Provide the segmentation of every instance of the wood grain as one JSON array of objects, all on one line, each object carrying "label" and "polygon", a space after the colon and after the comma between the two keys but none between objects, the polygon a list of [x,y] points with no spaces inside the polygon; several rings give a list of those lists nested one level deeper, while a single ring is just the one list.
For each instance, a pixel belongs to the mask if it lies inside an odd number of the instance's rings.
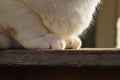
[{"label": "wood grain", "polygon": [[88,48],[82,48],[84,49],[76,50],[0,50],[0,66],[73,66],[77,67],[86,66],[120,66],[120,49],[108,48],[104,49],[106,48],[101,49],[99,48],[94,49]]}]

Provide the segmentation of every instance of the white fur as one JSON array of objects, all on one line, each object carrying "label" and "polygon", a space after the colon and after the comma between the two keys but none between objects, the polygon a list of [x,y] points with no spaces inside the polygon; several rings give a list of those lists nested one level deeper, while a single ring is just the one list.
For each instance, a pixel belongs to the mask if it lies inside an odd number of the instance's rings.
[{"label": "white fur", "polygon": [[92,19],[92,16],[95,10],[97,5],[100,1],[101,0],[0,0],[0,24],[1,24],[3,29],[5,29],[9,26],[16,30],[18,34],[16,36],[12,35],[12,36],[26,48],[31,49],[41,48],[50,49],[48,48],[56,49],[75,48],[79,48],[81,45],[81,41],[78,37],[88,26],[90,23]]}]

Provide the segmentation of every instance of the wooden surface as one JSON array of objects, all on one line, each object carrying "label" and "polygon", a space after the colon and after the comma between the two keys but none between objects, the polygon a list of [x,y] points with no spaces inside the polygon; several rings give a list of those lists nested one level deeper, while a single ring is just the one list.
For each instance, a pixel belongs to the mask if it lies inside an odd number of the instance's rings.
[{"label": "wooden surface", "polygon": [[75,67],[88,66],[120,66],[120,49],[109,49],[111,48],[107,49],[103,48],[104,49],[88,49],[72,50],[0,50],[0,66],[71,66]]},{"label": "wooden surface", "polygon": [[0,50],[0,80],[120,80],[120,49],[92,49],[88,48],[90,49],[71,50]]}]

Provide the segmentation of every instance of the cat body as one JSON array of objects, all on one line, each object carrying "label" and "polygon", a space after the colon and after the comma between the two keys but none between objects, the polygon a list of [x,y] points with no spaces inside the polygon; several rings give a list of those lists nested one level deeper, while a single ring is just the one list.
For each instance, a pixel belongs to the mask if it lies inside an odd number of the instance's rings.
[{"label": "cat body", "polygon": [[[1,31],[4,31],[0,36],[2,36],[0,41],[3,45],[4,47],[4,43],[9,43],[12,41],[7,37],[9,36],[13,37],[16,40],[25,48],[30,49],[41,49],[39,48],[46,49],[60,49],[71,48],[75,49],[80,48],[81,44],[81,40],[77,37],[82,34],[82,33],[89,25],[92,19],[93,14],[100,0],[0,0],[0,19]],[[11,44],[8,44],[6,48],[11,47]],[[0,44],[1,48],[3,48],[2,47]]]}]

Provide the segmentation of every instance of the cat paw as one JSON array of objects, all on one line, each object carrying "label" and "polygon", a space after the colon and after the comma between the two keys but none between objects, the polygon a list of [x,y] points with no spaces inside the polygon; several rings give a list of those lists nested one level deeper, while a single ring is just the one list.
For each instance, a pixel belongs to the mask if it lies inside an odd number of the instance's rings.
[{"label": "cat paw", "polygon": [[39,37],[29,42],[29,41],[25,43],[24,44],[23,46],[28,49],[65,49],[66,45],[65,41],[57,37],[56,35],[52,34],[48,34],[42,37]]},{"label": "cat paw", "polygon": [[69,38],[68,38],[65,40],[67,45],[66,46],[67,49],[77,49],[81,48],[82,44],[81,40],[79,39],[81,38],[75,37],[71,37]]},{"label": "cat paw", "polygon": [[51,34],[47,34],[44,38],[44,40],[46,40],[47,41],[49,45],[49,49],[65,49],[66,45],[65,41],[63,40],[62,40],[55,35]]}]

